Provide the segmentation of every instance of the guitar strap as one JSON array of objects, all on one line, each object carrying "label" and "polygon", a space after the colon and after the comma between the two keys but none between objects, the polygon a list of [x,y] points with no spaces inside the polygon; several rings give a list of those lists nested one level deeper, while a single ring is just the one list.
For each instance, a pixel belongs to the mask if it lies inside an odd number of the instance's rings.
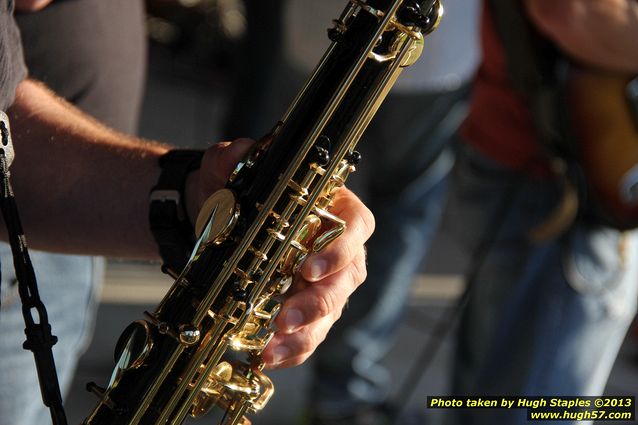
[{"label": "guitar strap", "polygon": [[534,31],[522,8],[522,0],[489,0],[492,14],[498,35],[506,53],[508,71],[514,88],[525,96],[533,116],[535,126],[543,145],[553,153],[560,138],[556,131],[557,108],[559,101],[558,78],[555,71],[555,65],[558,60],[558,54],[553,46],[540,38]]},{"label": "guitar strap", "polygon": [[529,238],[536,243],[558,236],[567,229],[582,211],[579,207],[587,203],[587,191],[582,171],[577,159],[576,147],[570,130],[564,91],[568,68],[567,62],[553,44],[539,35],[528,20],[520,0],[488,0],[497,32],[505,51],[509,75],[514,89],[523,95],[531,112],[537,139],[546,155],[553,170],[561,181],[563,188],[563,198],[546,220],[530,232]]},{"label": "guitar strap", "polygon": [[58,338],[52,334],[46,309],[39,295],[35,274],[28,251],[26,240],[22,228],[10,180],[9,167],[14,157],[8,118],[4,112],[0,111],[0,171],[1,175],[0,190],[0,209],[8,231],[20,297],[22,302],[22,311],[25,323],[26,340],[23,345],[24,350],[31,350],[34,356],[43,402],[50,410],[53,425],[67,425],[67,420],[63,407],[62,400],[52,349]]},{"label": "guitar strap", "polygon": [[626,91],[626,95],[630,105],[632,111],[634,122],[638,129],[638,76],[632,80],[627,86]]}]

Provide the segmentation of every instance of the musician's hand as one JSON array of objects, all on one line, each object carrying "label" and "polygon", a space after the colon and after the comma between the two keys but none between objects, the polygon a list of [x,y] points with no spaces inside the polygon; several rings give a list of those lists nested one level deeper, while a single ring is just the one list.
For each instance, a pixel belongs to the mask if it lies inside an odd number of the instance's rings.
[{"label": "musician's hand", "polygon": [[197,214],[204,203],[212,193],[222,188],[235,168],[237,163],[246,155],[250,148],[255,142],[251,139],[243,138],[230,142],[220,142],[214,145],[207,150],[202,160],[200,169],[189,174],[186,185],[185,192],[185,200],[187,212],[191,223],[196,223]]},{"label": "musician's hand", "polygon": [[278,368],[295,366],[305,361],[325,338],[330,328],[339,317],[350,295],[364,280],[366,276],[365,251],[364,244],[374,230],[374,217],[361,201],[350,191],[344,188],[339,191],[334,199],[334,205],[330,211],[347,222],[347,228],[344,234],[330,244],[322,251],[312,255],[304,262],[291,290],[292,294],[287,298],[275,322],[278,331],[263,353],[263,358],[269,368]]},{"label": "musician's hand", "polygon": [[[268,367],[274,368],[293,366],[302,363],[325,337],[329,329],[340,316],[349,296],[362,283],[366,276],[364,243],[370,236],[374,228],[374,219],[372,214],[352,192],[344,188],[335,195],[334,204],[330,211],[347,222],[345,233],[320,252],[309,256],[302,266],[275,322],[278,331],[264,352],[263,357]],[[186,195],[187,208],[191,221],[195,222],[197,212],[210,194],[223,186],[236,164],[247,152],[254,142],[249,139],[239,139],[231,143],[225,142],[214,145],[206,152],[199,170],[190,174],[187,182]]]},{"label": "musician's hand", "polygon": [[539,30],[554,41],[565,52],[577,60],[594,67],[631,74],[638,74],[638,1],[634,0],[525,0],[525,5],[530,19]]},{"label": "musician's hand", "polygon": [[53,0],[15,0],[15,6],[16,10],[29,12],[33,12],[38,11],[42,9],[48,5]]}]

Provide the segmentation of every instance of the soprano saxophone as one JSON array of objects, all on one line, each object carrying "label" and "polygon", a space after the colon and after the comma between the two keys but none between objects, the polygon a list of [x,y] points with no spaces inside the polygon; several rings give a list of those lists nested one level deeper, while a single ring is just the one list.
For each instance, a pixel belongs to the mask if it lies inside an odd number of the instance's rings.
[{"label": "soprano saxophone", "polygon": [[272,323],[280,308],[279,298],[291,285],[295,271],[308,254],[320,250],[344,232],[346,223],[330,212],[331,200],[360,160],[355,145],[402,69],[415,62],[423,50],[423,37],[437,26],[443,12],[440,0],[351,0],[328,33],[332,43],[308,81],[271,134],[262,139],[236,168],[225,186],[207,200],[197,220],[198,240],[188,263],[154,312],[128,326],[116,345],[116,365],[106,389],[90,383],[88,388],[99,396],[99,403],[84,421],[83,425],[122,425],[181,424],[187,416],[200,417],[216,406],[224,425],[250,424],[245,415],[262,410],[274,392],[272,381],[264,374],[260,354],[273,336]]}]

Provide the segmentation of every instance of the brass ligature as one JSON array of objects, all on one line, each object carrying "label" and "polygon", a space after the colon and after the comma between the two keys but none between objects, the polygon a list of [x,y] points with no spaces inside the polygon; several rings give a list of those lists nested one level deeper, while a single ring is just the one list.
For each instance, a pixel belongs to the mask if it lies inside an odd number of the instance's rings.
[{"label": "brass ligature", "polygon": [[196,223],[199,238],[187,265],[153,313],[146,313],[146,319],[133,322],[124,332],[116,345],[116,366],[106,389],[90,383],[88,388],[99,395],[100,400],[83,425],[122,425],[181,424],[187,416],[203,416],[215,405],[225,411],[221,423],[230,425],[250,423],[244,415],[262,409],[274,391],[270,379],[264,375],[260,354],[273,336],[271,325],[280,307],[278,299],[290,286],[294,272],[309,253],[319,251],[343,232],[346,224],[330,212],[331,200],[360,160],[354,147],[377,109],[403,68],[415,62],[423,49],[423,36],[435,28],[444,12],[439,0],[351,0],[328,33],[332,43],[309,80],[272,133],[260,141],[237,167],[224,188],[212,195],[206,203]]}]

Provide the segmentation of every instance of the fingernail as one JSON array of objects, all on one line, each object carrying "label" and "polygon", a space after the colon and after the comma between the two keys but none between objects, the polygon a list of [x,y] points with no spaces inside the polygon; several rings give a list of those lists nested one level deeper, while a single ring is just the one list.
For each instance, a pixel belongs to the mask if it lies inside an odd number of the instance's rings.
[{"label": "fingernail", "polygon": [[289,348],[286,346],[283,345],[276,347],[273,352],[273,362],[275,365],[281,363],[289,357],[291,352]]},{"label": "fingernail", "polygon": [[326,273],[327,267],[327,263],[324,259],[320,258],[309,258],[310,264],[310,274],[312,279],[316,281],[320,279]]},{"label": "fingernail", "polygon": [[297,309],[292,309],[287,312],[285,320],[286,327],[289,332],[292,331],[301,325],[303,321],[303,315],[301,311]]}]

